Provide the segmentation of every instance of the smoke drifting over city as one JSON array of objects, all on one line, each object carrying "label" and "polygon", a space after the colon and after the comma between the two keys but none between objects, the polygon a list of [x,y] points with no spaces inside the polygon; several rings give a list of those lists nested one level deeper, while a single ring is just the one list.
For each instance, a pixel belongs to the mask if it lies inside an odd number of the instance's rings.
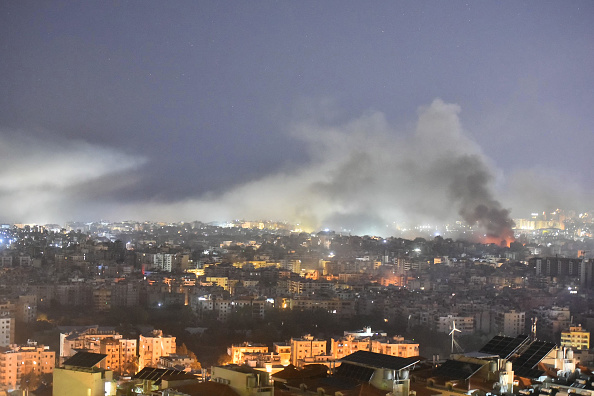
[{"label": "smoke drifting over city", "polygon": [[136,168],[145,162],[144,158],[129,155],[121,151],[106,147],[91,144],[81,140],[68,140],[42,133],[42,131],[9,131],[1,131],[0,136],[0,157],[4,159],[0,174],[0,215],[4,221],[46,223],[63,221],[73,216],[98,215],[96,197],[109,190],[118,190],[125,183],[129,181],[125,173]]},{"label": "smoke drifting over city", "polygon": [[356,233],[390,234],[396,224],[435,224],[462,218],[472,225],[476,224],[489,236],[509,238],[512,223],[507,212],[493,196],[492,187],[494,180],[490,163],[476,144],[464,134],[459,117],[460,107],[435,99],[431,105],[420,109],[417,124],[410,133],[394,129],[380,112],[372,112],[338,125],[310,120],[296,124],[290,129],[293,137],[302,141],[307,148],[308,161],[306,165],[267,176],[231,189],[222,195],[188,200],[168,205],[164,211],[162,204],[148,204],[128,208],[136,217],[167,218],[195,218],[207,220],[242,218],[283,220],[299,224],[304,229],[328,228]]},{"label": "smoke drifting over city", "polygon": [[[389,123],[383,113],[371,111],[356,118],[339,122],[329,106],[320,106],[319,116],[308,116],[288,127],[290,136],[305,147],[303,164],[286,166],[261,178],[227,188],[223,193],[210,192],[199,196],[186,196],[174,201],[155,198],[158,194],[147,194],[147,200],[126,200],[117,196],[129,186],[142,181],[143,174],[150,172],[146,157],[78,140],[50,139],[42,134],[4,133],[1,144],[2,156],[8,160],[0,171],[2,216],[4,221],[46,223],[71,221],[144,219],[159,221],[226,221],[236,219],[264,219],[293,223],[305,230],[328,229],[361,234],[394,235],[396,228],[409,228],[416,225],[436,225],[462,220],[491,241],[513,240],[510,197],[503,206],[495,196],[495,187],[501,180],[498,171],[461,125],[459,106],[435,99],[430,105],[419,109],[416,124],[398,129]],[[531,205],[555,205],[563,202],[563,197],[532,192],[545,191],[550,183],[533,170],[513,175],[508,193],[517,203],[532,194]],[[573,204],[579,204],[578,188],[566,187],[564,191],[572,191]],[[539,200],[538,196],[546,197],[547,202]]]}]

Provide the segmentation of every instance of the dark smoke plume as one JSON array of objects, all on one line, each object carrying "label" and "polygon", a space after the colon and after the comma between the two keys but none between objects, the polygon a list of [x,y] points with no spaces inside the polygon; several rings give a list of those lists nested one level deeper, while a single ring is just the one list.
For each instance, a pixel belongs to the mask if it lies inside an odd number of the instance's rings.
[{"label": "dark smoke plume", "polygon": [[471,226],[477,226],[491,240],[504,240],[509,243],[514,240],[512,228],[516,225],[509,216],[509,211],[502,208],[499,202],[493,198],[493,194],[490,188],[493,178],[491,171],[486,167],[483,159],[475,154],[452,159],[448,163],[445,163],[443,171],[453,176],[451,187],[451,194],[460,206],[459,214]]}]

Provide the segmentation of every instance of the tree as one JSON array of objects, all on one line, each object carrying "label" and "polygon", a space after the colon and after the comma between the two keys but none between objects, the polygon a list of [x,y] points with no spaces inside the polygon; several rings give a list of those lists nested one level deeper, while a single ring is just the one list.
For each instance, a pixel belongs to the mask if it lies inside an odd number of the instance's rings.
[{"label": "tree", "polygon": [[197,357],[195,353],[190,350],[186,347],[185,343],[182,343],[177,349],[177,354],[179,355],[183,355],[187,356],[194,361],[192,362],[191,366],[191,369],[196,371],[201,369],[202,368],[201,364],[197,359]]},{"label": "tree", "polygon": [[41,384],[41,374],[32,371],[28,373],[21,376],[20,387],[24,390],[34,390],[38,388]]},{"label": "tree", "polygon": [[226,365],[232,363],[232,357],[229,355],[225,353],[220,355],[219,356],[217,360],[217,365],[221,366],[222,365]]},{"label": "tree", "polygon": [[139,363],[138,360],[138,356],[135,356],[130,358],[123,362],[121,366],[120,371],[122,375],[133,375],[138,371],[138,367]]}]

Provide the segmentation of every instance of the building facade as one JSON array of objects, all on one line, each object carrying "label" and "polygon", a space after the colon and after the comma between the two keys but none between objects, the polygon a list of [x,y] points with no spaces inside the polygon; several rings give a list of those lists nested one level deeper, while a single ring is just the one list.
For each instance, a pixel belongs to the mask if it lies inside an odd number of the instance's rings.
[{"label": "building facade", "polygon": [[326,355],[327,347],[327,340],[315,339],[312,335],[307,335],[302,338],[294,339],[296,338],[291,338],[291,363],[296,366],[298,365],[298,361],[306,358],[313,357],[321,355]]},{"label": "building facade", "polygon": [[569,331],[565,331],[561,332],[561,346],[564,347],[580,350],[588,350],[590,343],[590,333],[584,329],[580,325],[570,327]]},{"label": "building facade", "polygon": [[49,346],[38,345],[34,342],[30,342],[26,345],[22,346],[13,346],[9,349],[0,353],[0,388],[4,390],[15,389],[19,389],[22,377],[31,374],[35,375],[52,374],[55,367],[55,352],[49,350]]},{"label": "building facade", "polygon": [[138,345],[138,360],[139,370],[142,370],[143,368],[148,366],[153,367],[157,367],[161,356],[167,356],[176,353],[176,337],[165,335],[164,336],[161,330],[156,330],[147,336],[140,335]]}]

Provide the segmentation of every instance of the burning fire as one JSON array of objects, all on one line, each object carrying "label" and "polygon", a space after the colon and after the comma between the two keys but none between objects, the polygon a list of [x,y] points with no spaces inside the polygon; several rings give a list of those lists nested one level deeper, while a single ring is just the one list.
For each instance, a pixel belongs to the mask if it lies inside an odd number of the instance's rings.
[{"label": "burning fire", "polygon": [[510,229],[509,232],[504,235],[499,236],[491,235],[485,235],[480,239],[480,243],[487,244],[495,244],[502,247],[510,247],[510,244],[515,241],[515,239],[512,231]]}]

